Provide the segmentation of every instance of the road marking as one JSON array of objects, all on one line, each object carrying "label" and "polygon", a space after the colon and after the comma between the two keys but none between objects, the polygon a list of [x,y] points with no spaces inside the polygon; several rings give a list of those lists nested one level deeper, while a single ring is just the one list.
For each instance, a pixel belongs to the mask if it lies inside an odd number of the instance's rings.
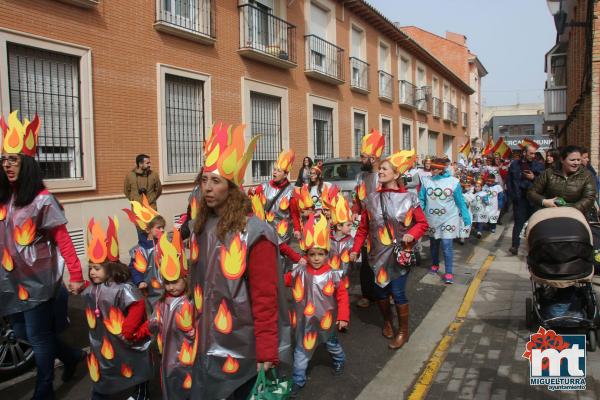
[{"label": "road marking", "polygon": [[419,400],[424,399],[439,369],[443,363],[447,355],[449,349],[472,306],[476,294],[482,281],[494,260],[496,255],[488,255],[484,261],[477,274],[469,286],[464,298],[463,302],[456,315],[455,319],[449,326],[446,333],[439,343],[429,359],[425,368],[419,377],[410,394],[407,400]]}]

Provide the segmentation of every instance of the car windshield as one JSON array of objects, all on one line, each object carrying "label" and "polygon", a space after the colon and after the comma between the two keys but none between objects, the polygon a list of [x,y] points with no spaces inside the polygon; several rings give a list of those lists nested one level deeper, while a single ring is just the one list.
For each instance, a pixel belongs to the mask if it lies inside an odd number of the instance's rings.
[{"label": "car windshield", "polygon": [[360,163],[352,162],[340,162],[338,163],[328,163],[323,166],[323,179],[326,181],[336,181],[355,180],[357,175],[361,169]]}]

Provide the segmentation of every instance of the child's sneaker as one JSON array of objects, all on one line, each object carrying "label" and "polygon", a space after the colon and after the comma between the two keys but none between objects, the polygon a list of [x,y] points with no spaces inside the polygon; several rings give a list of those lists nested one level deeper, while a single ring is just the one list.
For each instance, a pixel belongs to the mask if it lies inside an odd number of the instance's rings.
[{"label": "child's sneaker", "polygon": [[453,284],[453,274],[448,273],[444,275],[442,279],[443,279],[444,283],[449,284]]},{"label": "child's sneaker", "polygon": [[466,244],[465,243],[465,239],[464,238],[460,238],[459,240],[459,244],[462,245]]},{"label": "child's sneaker", "polygon": [[294,383],[291,390],[290,394],[290,398],[297,398],[297,397],[302,389],[302,386],[300,386]]},{"label": "child's sneaker", "polygon": [[482,234],[479,230],[476,234],[477,238],[480,239],[482,238]]},{"label": "child's sneaker", "polygon": [[496,228],[491,228],[490,231],[491,233],[495,233],[496,232]]},{"label": "child's sneaker", "polygon": [[344,368],[344,363],[333,363],[333,369],[332,374],[335,376],[340,376],[343,374]]},{"label": "child's sneaker", "polygon": [[432,274],[437,274],[439,270],[439,266],[435,265],[432,265],[430,268],[429,272]]}]

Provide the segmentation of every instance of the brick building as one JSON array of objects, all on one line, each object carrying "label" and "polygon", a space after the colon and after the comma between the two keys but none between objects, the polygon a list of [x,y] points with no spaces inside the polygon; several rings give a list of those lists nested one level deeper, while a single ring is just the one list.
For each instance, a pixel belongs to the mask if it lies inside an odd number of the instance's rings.
[{"label": "brick building", "polygon": [[[106,0],[24,0],[0,2],[0,111],[4,116],[17,107],[26,118],[38,111],[42,120],[38,158],[44,167],[49,188],[63,201],[69,222],[69,229],[83,255],[84,228],[90,216],[123,215],[120,209],[128,206],[123,194],[123,180],[138,153],[149,153],[165,187],[158,204],[159,211],[170,221],[185,210],[188,194],[201,164],[203,140],[214,121],[246,122],[246,135],[263,134],[246,177],[247,184],[267,179],[280,149],[290,146],[297,152],[296,168],[305,154],[318,159],[357,155],[361,136],[372,127],[380,129],[388,137],[389,151],[416,146],[419,153],[445,153],[452,157],[467,136],[468,125],[458,116],[469,111],[469,103],[459,100],[474,93],[468,84],[434,55],[415,42],[364,1],[306,0],[155,0],[110,1]],[[131,225],[121,223],[122,252],[133,243],[135,234]],[[442,87],[448,87],[445,102],[440,101]]]},{"label": "brick building", "polygon": [[545,92],[545,122],[547,129],[557,137],[559,145],[574,144],[589,147],[592,165],[597,169],[599,165],[600,147],[600,3],[589,0],[547,0],[550,11],[554,18],[557,31],[556,43],[546,55],[545,66],[547,77]]}]

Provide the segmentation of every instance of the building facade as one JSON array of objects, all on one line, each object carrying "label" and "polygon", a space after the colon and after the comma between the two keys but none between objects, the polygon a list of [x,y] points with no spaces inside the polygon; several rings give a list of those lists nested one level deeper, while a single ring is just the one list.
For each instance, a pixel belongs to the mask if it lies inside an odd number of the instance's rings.
[{"label": "building facade", "polygon": [[[469,112],[470,103],[460,101],[473,93],[473,89],[433,54],[415,42],[364,1],[304,0],[218,0],[134,0],[117,2],[105,0],[26,0],[0,3],[0,112],[4,115],[17,108],[23,118],[38,113],[42,121],[38,158],[44,169],[47,184],[64,204],[72,237],[80,254],[84,255],[84,229],[90,216],[101,218],[117,214],[128,205],[123,193],[123,182],[138,153],[149,154],[164,186],[157,207],[170,223],[186,210],[188,194],[202,163],[203,142],[214,121],[245,122],[247,137],[262,134],[246,178],[247,185],[267,180],[280,149],[291,147],[297,152],[296,169],[305,155],[318,159],[358,155],[361,137],[371,128],[379,128],[387,138],[386,152],[415,146],[420,154],[444,153],[452,157],[468,135],[468,125],[459,116]],[[122,251],[135,241],[135,230],[128,224],[121,224]]]},{"label": "building facade", "polygon": [[547,150],[554,147],[553,138],[544,131],[544,114],[535,114],[533,115],[496,115],[491,117],[486,123],[484,127],[484,137],[486,141],[491,137],[495,143],[502,137],[513,152],[521,150],[519,144],[526,138],[534,141],[539,144],[541,150]]}]

